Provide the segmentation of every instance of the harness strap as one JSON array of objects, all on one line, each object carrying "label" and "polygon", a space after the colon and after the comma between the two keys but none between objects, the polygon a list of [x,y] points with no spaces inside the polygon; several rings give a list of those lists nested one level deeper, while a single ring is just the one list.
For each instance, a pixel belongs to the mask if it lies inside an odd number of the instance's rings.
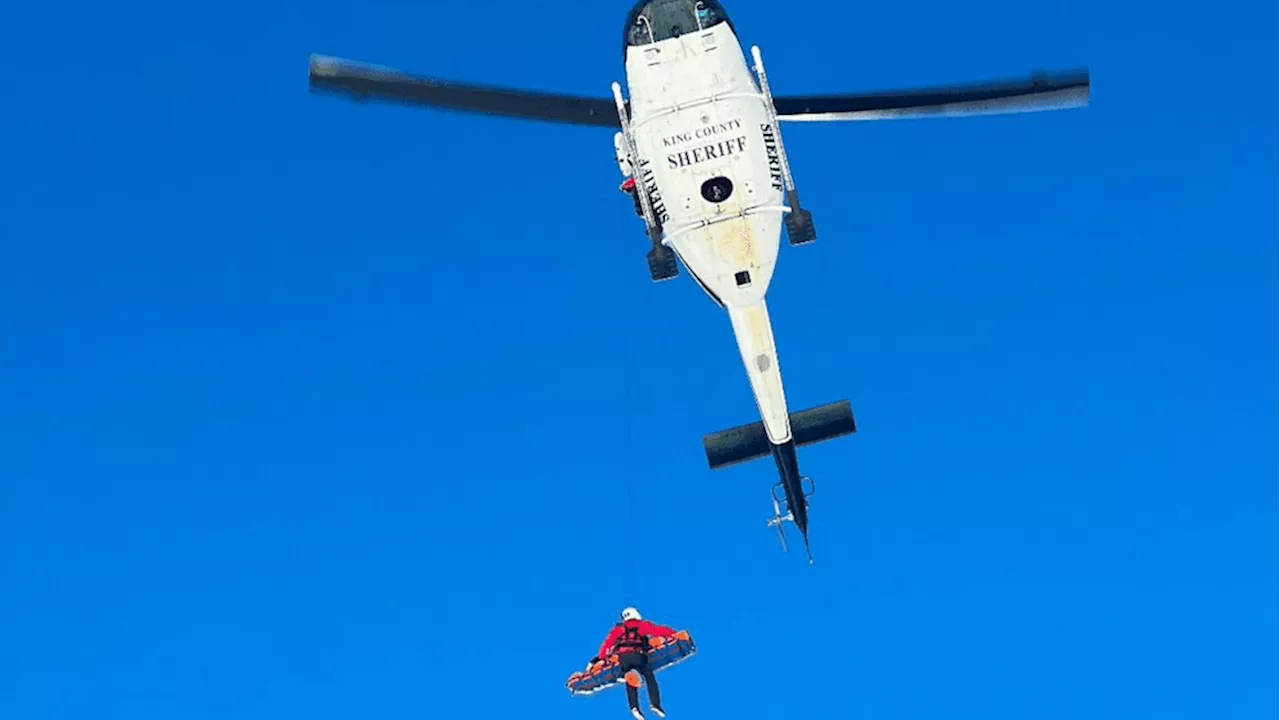
[{"label": "harness strap", "polygon": [[643,652],[647,646],[647,642],[645,638],[640,632],[638,628],[629,626],[624,622],[620,623],[624,630],[623,634],[615,643],[615,648],[620,648],[624,647],[637,649]]}]

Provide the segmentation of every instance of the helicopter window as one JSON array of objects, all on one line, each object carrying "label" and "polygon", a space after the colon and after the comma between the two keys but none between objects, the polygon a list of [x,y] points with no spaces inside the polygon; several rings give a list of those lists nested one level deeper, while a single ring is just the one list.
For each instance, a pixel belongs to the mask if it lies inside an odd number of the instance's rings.
[{"label": "helicopter window", "polygon": [[724,22],[726,18],[724,14],[723,9],[718,2],[708,2],[704,1],[695,3],[695,15],[699,21],[701,29],[706,29]]},{"label": "helicopter window", "polygon": [[733,191],[733,185],[728,177],[718,176],[707,180],[701,185],[701,194],[704,199],[712,203],[719,203],[723,202],[729,198]]},{"label": "helicopter window", "polygon": [[728,21],[728,17],[718,0],[651,0],[638,4],[629,17],[626,33],[626,44],[632,46],[646,45],[707,29]]},{"label": "helicopter window", "polygon": [[628,44],[634,46],[639,46],[649,44],[650,40],[648,29],[646,26],[646,19],[638,19],[630,28],[628,39]]}]

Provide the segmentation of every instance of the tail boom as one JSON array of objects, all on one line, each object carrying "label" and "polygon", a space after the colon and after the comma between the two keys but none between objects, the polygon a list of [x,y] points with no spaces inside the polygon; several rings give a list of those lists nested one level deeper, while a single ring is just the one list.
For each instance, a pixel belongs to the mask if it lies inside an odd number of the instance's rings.
[{"label": "tail boom", "polygon": [[781,444],[790,440],[792,435],[787,410],[787,405],[780,371],[778,354],[765,300],[762,298],[755,303],[740,307],[729,306],[728,313],[739,349],[762,420],[764,432],[772,443]]}]

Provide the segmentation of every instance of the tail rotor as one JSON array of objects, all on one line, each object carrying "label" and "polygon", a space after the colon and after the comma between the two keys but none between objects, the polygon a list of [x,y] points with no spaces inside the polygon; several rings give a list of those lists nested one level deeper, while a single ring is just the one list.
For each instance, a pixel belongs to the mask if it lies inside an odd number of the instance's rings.
[{"label": "tail rotor", "polygon": [[[783,525],[786,521],[796,525],[795,516],[788,503],[785,486],[782,482],[778,482],[771,489],[771,498],[774,510],[774,517],[767,520],[767,526],[776,528],[784,552],[788,551]],[[802,476],[800,480],[805,510],[810,509],[808,500],[816,491],[816,484],[810,477]],[[814,564],[807,534],[807,528],[801,528],[802,535],[809,564]],[[804,484],[807,480],[810,489],[804,490]],[[783,497],[778,497],[780,491]]]}]

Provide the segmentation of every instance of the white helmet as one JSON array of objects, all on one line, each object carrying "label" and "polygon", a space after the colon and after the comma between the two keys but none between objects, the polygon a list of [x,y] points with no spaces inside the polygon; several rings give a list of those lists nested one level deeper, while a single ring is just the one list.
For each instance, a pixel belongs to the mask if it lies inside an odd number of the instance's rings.
[{"label": "white helmet", "polygon": [[621,613],[621,618],[623,621],[634,620],[640,620],[641,616],[638,610],[633,607],[626,607]]}]

